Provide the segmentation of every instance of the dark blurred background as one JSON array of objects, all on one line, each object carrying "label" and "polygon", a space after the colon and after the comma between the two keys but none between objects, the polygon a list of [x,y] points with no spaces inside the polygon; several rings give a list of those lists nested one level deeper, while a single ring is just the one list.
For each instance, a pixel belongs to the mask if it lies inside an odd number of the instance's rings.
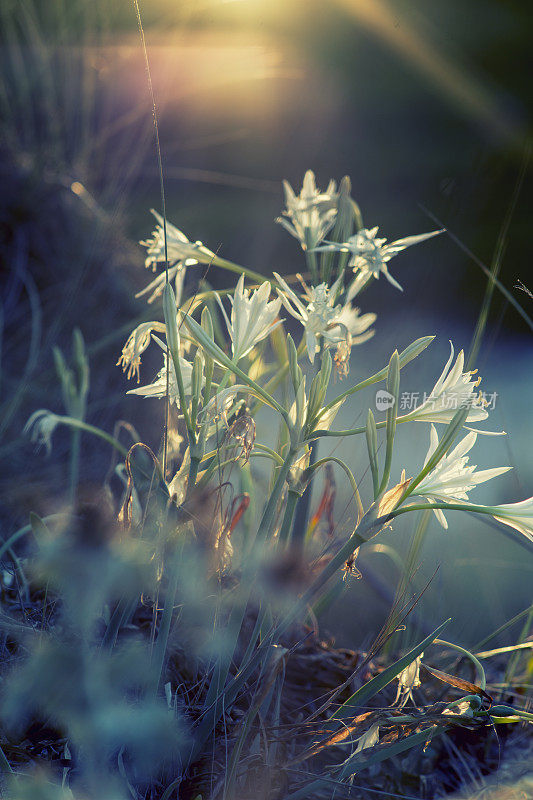
[{"label": "dark blurred background", "polygon": [[[392,349],[430,332],[439,336],[422,363],[409,368],[414,390],[430,390],[446,359],[449,337],[459,347],[469,348],[487,280],[467,250],[490,268],[502,227],[507,220],[499,278],[531,316],[533,301],[514,287],[518,279],[533,287],[530,262],[531,164],[528,155],[533,110],[530,86],[533,9],[520,0],[401,0],[198,0],[194,1],[154,0],[141,6],[159,120],[169,218],[192,239],[199,239],[224,256],[263,272],[294,272],[304,267],[297,243],[273,222],[283,205],[280,181],[285,177],[298,189],[306,168],[315,170],[319,187],[348,173],[367,227],[377,226],[389,240],[435,228],[434,216],[451,232],[398,256],[390,269],[406,290],[402,295],[382,280],[361,299],[362,309],[378,313],[376,340],[353,353],[351,380],[385,364]],[[20,437],[28,414],[43,406],[62,411],[51,355],[54,344],[69,352],[72,326],[80,326],[91,352],[92,380],[87,419],[109,431],[120,417],[134,421],[144,439],[157,446],[162,410],[160,404],[125,397],[126,381],[114,365],[133,321],[152,316],[132,294],[148,281],[138,241],[152,231],[151,207],[161,207],[148,80],[133,4],[125,0],[5,0],[1,3],[0,152],[0,257],[3,327],[0,444],[3,536],[25,522],[30,508],[47,511],[64,479],[69,436],[57,433],[49,460]],[[478,461],[488,466],[512,463],[516,470],[477,498],[498,502],[532,495],[531,329],[496,290],[479,358],[487,391],[498,391],[498,405],[489,427],[508,430],[507,438],[480,443]],[[530,602],[531,567],[520,546],[495,532],[463,521],[458,536],[431,528],[435,546],[425,557],[420,579],[442,566],[427,616],[441,619],[443,599],[467,637],[479,623],[462,612],[484,587],[488,611],[483,625],[490,627]],[[82,478],[89,483],[102,479],[102,444],[84,436]],[[406,459],[414,463],[427,452],[428,427],[405,436]],[[353,625],[368,623],[369,604],[354,602]],[[358,409],[344,408],[341,424],[350,424]],[[158,366],[147,357],[144,376],[148,380]],[[464,593],[448,590],[452,579],[459,581]],[[215,285],[224,285],[226,275],[209,275]]]}]

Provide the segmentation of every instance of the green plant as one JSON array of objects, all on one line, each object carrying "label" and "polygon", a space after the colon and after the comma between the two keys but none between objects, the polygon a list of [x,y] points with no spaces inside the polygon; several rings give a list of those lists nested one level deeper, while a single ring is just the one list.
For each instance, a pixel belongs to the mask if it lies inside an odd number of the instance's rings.
[{"label": "green plant", "polygon": [[[109,491],[109,519],[94,516],[94,504],[74,506],[73,516],[38,520],[9,538],[4,550],[32,531],[40,548],[29,578],[21,575],[28,598],[45,589],[40,632],[33,626],[23,668],[6,682],[4,719],[9,728],[36,713],[52,721],[77,764],[70,779],[68,768],[56,789],[98,795],[102,788],[119,798],[149,785],[152,796],[171,798],[183,783],[195,787],[195,769],[212,753],[226,752],[224,770],[212,765],[213,796],[245,797],[254,780],[265,781],[278,794],[280,775],[290,776],[293,766],[341,753],[343,763],[327,762],[321,774],[310,770],[302,786],[286,777],[285,798],[316,797],[382,761],[442,735],[458,726],[473,729],[511,720],[532,720],[529,712],[491,700],[482,663],[473,653],[437,638],[446,623],[350,693],[351,676],[339,684],[305,720],[291,722],[301,746],[276,733],[284,718],[284,677],[304,623],[341,593],[359,550],[401,515],[434,510],[442,526],[448,524],[443,512],[463,511],[491,517],[517,530],[526,545],[533,539],[532,499],[500,506],[474,505],[468,498],[473,487],[508,468],[476,472],[466,456],[481,431],[470,432],[457,444],[465,424],[486,420],[490,411],[473,375],[453,352],[429,395],[407,414],[398,416],[402,371],[432,343],[432,335],[419,339],[400,353],[394,351],[387,366],[327,400],[335,373],[348,379],[350,350],[368,340],[375,315],[361,315],[351,301],[384,272],[392,255],[435,233],[400,240],[388,246],[362,226],[361,211],[351,198],[348,178],[321,194],[308,171],[299,197],[286,185],[286,226],[301,243],[312,280],[300,293],[274,272],[276,297],[268,280],[252,290],[245,288],[245,275],[256,275],[218,257],[201,243],[193,244],[164,218],[146,243],[149,266],[164,269],[149,288],[162,298],[162,320],[143,323],[128,337],[119,362],[129,376],[139,375],[142,355],[153,340],[162,349],[162,367],[153,383],[131,390],[130,394],[161,398],[166,405],[166,426],[159,454],[138,443],[127,450],[116,439],[84,422],[83,410],[88,387],[88,369],[80,337],[75,334],[75,357],[81,379],[77,390],[61,355],[55,354],[68,417],[40,409],[27,424],[32,437],[49,445],[58,424],[97,434],[126,459],[116,470],[126,480],[117,530]],[[323,546],[315,522],[307,523],[307,503],[313,478],[328,465],[337,467],[348,480],[359,512],[352,534]],[[391,479],[397,424],[431,424],[430,448],[417,476]],[[323,437],[349,437],[366,440],[373,490],[370,498],[363,497],[348,464],[335,457],[320,457],[316,447]],[[365,427],[335,431],[333,421],[342,404],[365,387],[385,381],[379,393],[387,418],[377,424],[369,408]],[[222,297],[210,290],[181,298],[184,269],[202,270],[201,264],[242,272],[235,288],[227,292],[229,315]],[[474,681],[428,666],[424,652],[437,645],[468,659],[475,669]],[[421,666],[433,678],[459,690],[462,696],[421,707],[414,700]],[[256,441],[254,417],[262,411],[279,420],[278,448]],[[365,665],[401,626],[411,606],[398,604]],[[251,468],[258,459],[272,463],[268,495],[262,496]],[[304,327],[298,346],[279,317],[282,307]],[[378,695],[397,678],[399,692],[387,708],[371,707]],[[78,440],[72,439],[71,497],[75,497]],[[4,621],[23,649],[27,627]],[[226,348],[221,338],[215,298],[230,345]],[[384,459],[379,459],[378,430],[384,429]],[[269,363],[267,341],[271,340],[279,364]],[[22,797],[25,778],[10,784]],[[405,594],[409,572],[404,573],[399,598]],[[317,741],[313,726],[319,720],[322,732]],[[133,643],[127,641],[127,630],[137,631]],[[12,769],[7,749],[3,768]]]}]

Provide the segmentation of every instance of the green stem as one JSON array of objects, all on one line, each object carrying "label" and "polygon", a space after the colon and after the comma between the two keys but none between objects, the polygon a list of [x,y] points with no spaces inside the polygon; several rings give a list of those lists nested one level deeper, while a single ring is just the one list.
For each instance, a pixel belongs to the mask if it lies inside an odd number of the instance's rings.
[{"label": "green stem", "polygon": [[164,607],[157,639],[153,654],[152,685],[152,692],[156,694],[161,680],[174,608],[174,605],[178,582],[178,558],[176,554],[170,561],[170,573]]},{"label": "green stem", "polygon": [[263,541],[272,534],[277,506],[283,490],[288,475],[296,456],[296,451],[290,449],[285,459],[283,464],[280,468],[272,491],[263,513],[259,526],[257,534],[258,540]]},{"label": "green stem", "polygon": [[[312,481],[311,479],[300,498],[296,508],[296,514],[294,522],[294,540],[300,547],[305,540],[308,525],[309,509],[312,490]],[[317,458],[318,444],[318,440],[313,440],[310,445],[309,464],[309,468],[313,467]],[[319,359],[316,363],[316,375],[320,372],[323,359],[324,347],[324,341],[322,335],[320,338],[320,346]]]},{"label": "green stem", "polygon": [[199,466],[201,459],[197,457],[191,456],[189,470],[187,486],[185,501],[186,502],[190,499],[195,489]]},{"label": "green stem", "polygon": [[241,266],[228,260],[216,256],[212,262],[213,265],[240,275],[243,274],[247,277],[261,284],[269,279],[261,274],[253,270]]},{"label": "green stem", "polygon": [[477,657],[473,653],[458,645],[441,639],[435,639],[433,643],[437,645],[445,646],[460,653],[471,661],[475,666],[477,674],[477,683],[484,692],[486,688],[486,678],[483,666]]},{"label": "green stem", "polygon": [[[289,371],[289,365],[287,360],[284,365],[280,369],[276,371],[275,375],[265,384],[264,389],[270,394],[281,384],[286,377]],[[300,356],[304,353],[306,348],[305,337],[303,337],[297,349],[298,356]],[[259,401],[255,401],[257,402],[252,406],[251,411],[253,417],[258,411],[260,406],[258,405]]]},{"label": "green stem", "polygon": [[318,284],[318,272],[317,261],[315,252],[310,249],[311,240],[310,239],[310,230],[306,227],[304,233],[306,246],[305,253],[306,261],[308,269],[311,275],[311,280],[313,285]]},{"label": "green stem", "polygon": [[[388,365],[378,372],[340,394],[326,405],[323,410],[325,411],[329,410],[336,405],[343,399],[357,392],[386,378],[388,373]],[[426,349],[435,337],[433,336],[426,336],[415,341],[399,354],[399,358],[400,368],[403,368]],[[364,432],[364,429],[355,429],[357,433]],[[377,427],[383,427],[385,423],[380,423]],[[398,423],[401,418],[397,418]],[[329,435],[339,435],[335,433]],[[322,436],[325,433],[320,432]]]},{"label": "green stem", "polygon": [[74,506],[76,498],[79,479],[80,447],[80,442],[81,434],[80,430],[73,430],[71,437],[70,468],[69,499],[70,506]]},{"label": "green stem", "polygon": [[[292,528],[293,519],[300,495],[299,493],[293,490],[289,490],[288,493],[284,516],[279,536],[280,541],[286,543],[289,539]],[[304,537],[296,533],[296,528],[293,534],[294,541],[302,542]]]},{"label": "green stem", "polygon": [[57,418],[60,423],[76,429],[90,433],[100,438],[109,444],[125,457],[128,455],[128,449],[123,446],[119,441],[109,434],[102,430],[90,424],[72,417],[62,416],[58,415]]},{"label": "green stem", "polygon": [[184,418],[189,446],[194,445],[195,441],[195,436],[186,402],[183,380],[179,360],[179,349],[177,352],[174,347],[169,347],[174,367],[178,389],[180,408]]},{"label": "green stem", "polygon": [[361,519],[364,515],[364,510],[357,483],[349,467],[340,459],[334,456],[326,456],[315,463],[313,467],[313,472],[317,470],[327,463],[332,462],[338,465],[345,473],[350,483],[358,511],[359,519]]}]

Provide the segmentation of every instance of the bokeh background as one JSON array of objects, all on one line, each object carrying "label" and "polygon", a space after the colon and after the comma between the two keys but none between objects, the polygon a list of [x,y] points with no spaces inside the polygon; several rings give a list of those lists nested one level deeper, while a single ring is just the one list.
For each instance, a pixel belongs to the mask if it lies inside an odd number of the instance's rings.
[{"label": "bokeh background", "polygon": [[[530,92],[532,9],[520,0],[327,0],[194,0],[154,0],[141,6],[159,120],[168,216],[180,228],[224,256],[265,273],[303,270],[300,248],[274,221],[282,207],[281,179],[298,187],[307,168],[314,169],[320,187],[348,173],[365,222],[392,239],[445,225],[449,233],[398,256],[392,270],[404,287],[403,295],[382,280],[361,298],[362,309],[378,313],[375,339],[353,352],[349,381],[356,380],[386,365],[392,350],[428,333],[438,336],[431,348],[404,372],[402,391],[430,391],[447,358],[450,344],[469,349],[487,283],[478,261],[490,268],[501,243],[499,278],[531,317],[533,301],[515,287],[518,279],[533,288],[531,261],[531,162],[528,155],[533,110]],[[133,322],[150,316],[143,301],[132,297],[147,281],[139,240],[153,229],[149,209],[161,205],[149,88],[134,6],[128,0],[2,0],[0,7],[0,248],[2,327],[0,450],[3,538],[26,521],[29,510],[52,511],[64,485],[69,437],[58,431],[48,460],[20,435],[25,420],[38,407],[62,410],[51,354],[54,344],[69,352],[72,326],[80,326],[91,354],[92,379],[87,418],[110,432],[118,418],[132,420],[145,440],[157,447],[162,405],[125,396],[126,381],[114,364]],[[447,615],[454,618],[452,635],[468,643],[476,641],[531,603],[532,558],[515,537],[468,517],[454,517],[447,533],[431,523],[413,586],[423,586],[439,567],[418,609],[425,625],[435,626]],[[479,502],[520,500],[533,494],[532,332],[513,306],[496,290],[478,360],[485,390],[498,395],[488,428],[508,431],[507,437],[479,440],[470,460],[483,466],[513,465],[513,471],[475,493]],[[342,643],[360,645],[387,613],[397,568],[382,552],[361,558],[362,576],[326,621]],[[428,448],[428,426],[416,425],[398,432],[399,449],[392,475],[415,469]],[[82,480],[88,484],[99,482],[108,462],[100,443],[83,437]],[[341,442],[336,449],[368,489],[363,443]],[[338,475],[337,513],[339,533],[349,528],[354,513]],[[404,521],[382,539],[405,552],[414,527]],[[363,424],[364,414],[356,403],[344,407],[339,425]],[[148,378],[158,366],[147,357],[144,375]],[[226,275],[209,275],[214,285],[225,286]]]}]

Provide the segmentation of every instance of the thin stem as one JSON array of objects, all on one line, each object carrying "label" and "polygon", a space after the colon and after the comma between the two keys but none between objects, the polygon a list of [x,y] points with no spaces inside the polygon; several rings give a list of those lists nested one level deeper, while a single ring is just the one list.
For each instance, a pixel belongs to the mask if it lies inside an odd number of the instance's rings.
[{"label": "thin stem", "polygon": [[314,463],[313,472],[317,470],[327,463],[330,462],[336,463],[345,473],[350,483],[358,511],[358,520],[360,521],[364,515],[364,510],[357,483],[351,471],[345,463],[340,459],[334,456],[327,456]]},{"label": "thin stem", "polygon": [[[305,539],[308,523],[310,501],[312,492],[312,479],[308,484],[296,507],[296,514],[294,522],[294,541],[301,544]],[[312,468],[316,462],[318,449],[318,440],[313,440],[310,445],[309,464],[309,468]],[[316,363],[316,374],[319,374],[322,363],[324,350],[324,341],[322,335],[320,338],[320,348],[319,359]]]},{"label": "thin stem", "polygon": [[111,435],[100,429],[90,424],[76,418],[58,415],[57,418],[60,423],[92,434],[100,438],[105,441],[113,447],[122,455],[126,457],[128,453],[128,449],[123,446],[120,442]]},{"label": "thin stem", "polygon": [[70,466],[69,500],[70,505],[73,506],[76,500],[77,491],[79,480],[80,447],[81,434],[80,430],[73,430],[71,437]]},{"label": "thin stem", "polygon": [[170,563],[170,574],[162,617],[153,655],[152,686],[153,693],[156,694],[161,680],[174,608],[174,605],[178,582],[178,556],[175,554]]},{"label": "thin stem", "polygon": [[[520,647],[533,646],[529,643],[523,645],[530,633],[533,622],[533,607],[530,609],[518,640],[518,644],[514,647],[518,651]],[[514,677],[521,653],[515,651],[512,657],[511,657],[506,670],[504,678],[505,682],[510,685]]]},{"label": "thin stem", "polygon": [[310,228],[305,228],[304,233],[306,249],[305,250],[306,263],[311,275],[311,280],[313,285],[318,284],[318,271],[316,255],[314,251],[310,247],[311,243],[310,232]]},{"label": "thin stem", "polygon": [[474,262],[494,284],[505,298],[512,305],[533,332],[533,321],[528,315],[513,295],[491,272],[479,258],[456,236],[452,233],[448,227],[426,208],[422,205],[420,207],[427,216],[443,228],[449,237],[463,252],[471,258]]},{"label": "thin stem", "polygon": [[269,279],[264,275],[248,268],[243,267],[228,260],[216,256],[212,261],[213,265],[240,275],[243,274],[247,277],[259,283],[260,284]]},{"label": "thin stem", "polygon": [[[388,365],[378,372],[345,391],[324,406],[324,411],[328,411],[343,399],[357,392],[386,378],[388,373]],[[426,336],[415,341],[399,354],[400,368],[403,368],[426,349],[435,337],[433,336]],[[380,423],[377,427],[383,427],[385,423]],[[366,429],[355,429],[358,433]],[[324,435],[322,431],[320,435]]]},{"label": "thin stem", "polygon": [[477,657],[470,651],[456,644],[436,638],[433,643],[433,644],[447,647],[460,653],[470,660],[475,666],[477,673],[477,683],[484,692],[486,688],[486,678],[483,666]]},{"label": "thin stem", "polygon": [[526,172],[530,154],[530,147],[528,147],[523,159],[519,175],[516,182],[511,201],[503,221],[498,237],[491,267],[491,273],[486,286],[483,300],[466,364],[466,369],[470,370],[474,368],[481,345],[484,332],[487,324],[490,307],[495,287],[495,280],[498,276],[506,245],[509,229]]},{"label": "thin stem", "polygon": [[[164,254],[165,266],[165,281],[167,285],[169,281],[168,271],[169,267],[168,260],[167,239],[166,202],[163,167],[159,133],[158,117],[150,65],[144,31],[140,9],[138,0],[133,0],[135,9],[145,64],[147,78],[151,100],[159,178],[163,221]],[[169,393],[170,373],[170,366],[168,358],[168,344],[167,346],[166,391],[165,408],[163,459],[163,474],[166,480],[168,441],[168,434],[170,407]]]},{"label": "thin stem", "polygon": [[190,499],[195,487],[200,461],[201,459],[197,457],[191,456],[190,463],[187,486],[185,501],[186,502]]},{"label": "thin stem", "polygon": [[258,541],[264,540],[272,534],[277,506],[285,485],[286,479],[296,456],[296,451],[290,449],[285,459],[283,464],[280,468],[270,496],[262,515],[257,534]]},{"label": "thin stem", "polygon": [[381,518],[384,524],[391,519],[402,514],[413,511],[422,511],[431,509],[454,510],[484,514],[493,516],[496,509],[480,505],[439,502],[430,502],[422,504],[415,504],[394,510],[387,515]]}]

